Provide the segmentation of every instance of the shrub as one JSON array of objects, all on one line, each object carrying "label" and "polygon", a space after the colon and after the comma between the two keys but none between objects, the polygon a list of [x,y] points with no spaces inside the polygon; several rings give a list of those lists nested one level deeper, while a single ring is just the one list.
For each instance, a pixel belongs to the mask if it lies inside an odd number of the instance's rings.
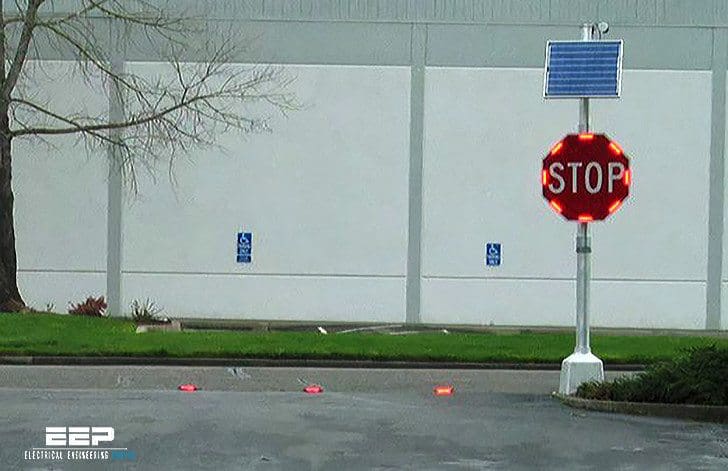
[{"label": "shrub", "polygon": [[577,390],[576,396],[592,399],[638,402],[674,403],[712,405],[728,405],[728,348],[719,348],[714,345],[706,347],[698,347],[685,350],[682,355],[671,361],[661,363],[648,367],[646,371],[631,377],[622,377],[610,382],[591,382],[583,384]]},{"label": "shrub", "polygon": [[131,304],[131,315],[133,320],[138,323],[141,322],[157,322],[161,320],[157,316],[162,312],[162,308],[157,307],[154,302],[151,302],[148,298],[143,302],[139,302],[138,300],[134,300]]},{"label": "shrub", "polygon": [[80,315],[94,317],[104,317],[106,308],[108,307],[103,295],[98,298],[94,298],[90,295],[84,302],[76,304],[71,304],[68,310],[69,314],[76,315]]}]

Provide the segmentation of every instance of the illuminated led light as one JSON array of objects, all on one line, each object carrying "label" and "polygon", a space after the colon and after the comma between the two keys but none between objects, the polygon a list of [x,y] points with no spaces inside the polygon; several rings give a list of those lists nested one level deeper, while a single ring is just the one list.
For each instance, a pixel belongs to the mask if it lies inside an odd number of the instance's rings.
[{"label": "illuminated led light", "polygon": [[608,211],[610,214],[617,210],[620,206],[621,206],[622,202],[621,200],[616,200],[608,209]]},{"label": "illuminated led light", "polygon": [[185,392],[194,392],[198,390],[197,386],[193,384],[189,383],[187,384],[183,384],[178,387],[179,390]]},{"label": "illuminated led light", "polygon": [[309,385],[304,388],[303,391],[308,394],[319,394],[323,393],[323,389],[320,385],[312,384],[314,385]]},{"label": "illuminated led light", "polygon": [[545,186],[547,185],[548,177],[548,175],[547,170],[542,170],[542,185]]},{"label": "illuminated led light", "polygon": [[443,385],[439,386],[434,387],[434,394],[437,396],[449,396],[453,395],[454,391],[454,387],[450,385]]},{"label": "illuminated led light", "polygon": [[561,141],[554,146],[550,152],[551,155],[555,155],[562,149],[564,145],[563,141]]},{"label": "illuminated led light", "polygon": [[578,217],[578,221],[583,222],[588,222],[593,221],[593,217],[591,215],[585,214],[583,215],[579,215]]},{"label": "illuminated led light", "polygon": [[561,213],[563,210],[561,206],[555,201],[551,200],[549,204],[559,213]]},{"label": "illuminated led light", "polygon": [[631,169],[627,169],[625,172],[623,179],[625,185],[630,185],[631,179]]},{"label": "illuminated led light", "polygon": [[594,134],[590,133],[583,133],[578,135],[578,139],[584,141],[590,141],[594,139]]},{"label": "illuminated led light", "polygon": [[609,147],[616,156],[622,155],[623,151],[619,145],[614,142],[610,142]]}]

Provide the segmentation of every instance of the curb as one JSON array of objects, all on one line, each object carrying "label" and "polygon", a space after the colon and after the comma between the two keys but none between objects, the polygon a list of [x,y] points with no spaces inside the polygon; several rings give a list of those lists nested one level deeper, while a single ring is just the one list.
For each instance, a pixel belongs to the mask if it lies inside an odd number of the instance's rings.
[{"label": "curb", "polygon": [[[426,361],[395,361],[319,359],[223,358],[127,357],[56,356],[0,356],[0,365],[53,365],[86,366],[102,365],[115,366],[214,366],[289,367],[329,368],[366,368],[389,369],[442,369],[497,370],[526,370],[559,371],[561,367],[560,363],[523,363],[509,362],[475,363]],[[608,366],[609,371],[642,371],[646,366],[638,364],[618,364]]]},{"label": "curb", "polygon": [[594,400],[554,394],[556,398],[569,407],[592,411],[627,414],[643,416],[649,416],[684,419],[705,422],[728,423],[728,406],[715,406],[684,404],[644,403]]}]

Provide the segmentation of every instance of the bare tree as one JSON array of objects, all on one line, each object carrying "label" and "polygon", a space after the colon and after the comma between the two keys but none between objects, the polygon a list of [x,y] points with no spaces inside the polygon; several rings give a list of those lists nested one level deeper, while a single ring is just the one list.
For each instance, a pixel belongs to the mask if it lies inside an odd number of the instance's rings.
[{"label": "bare tree", "polygon": [[[6,11],[10,2],[0,0],[0,187],[0,311],[16,311],[26,309],[18,288],[13,207],[12,170],[12,149],[14,139],[32,137],[50,139],[54,136],[76,134],[92,149],[108,149],[131,187],[136,188],[136,168],[140,165],[152,170],[160,160],[172,164],[174,157],[196,146],[212,145],[222,132],[232,130],[248,132],[267,127],[265,114],[246,112],[245,104],[263,103],[267,109],[285,111],[294,108],[292,97],[287,90],[288,80],[279,68],[267,66],[245,66],[230,64],[240,43],[233,34],[223,35],[204,34],[205,23],[182,15],[174,16],[160,3],[144,0],[79,0],[64,3],[75,7],[56,13],[52,0],[15,0],[13,11]],[[53,49],[73,57],[76,72],[89,83],[100,79],[104,90],[123,112],[120,116],[63,111],[37,98],[28,64],[41,55],[40,49]],[[126,47],[135,47],[141,43],[156,44],[170,72],[153,78],[121,68],[113,59]],[[183,61],[194,48],[197,60]]]}]

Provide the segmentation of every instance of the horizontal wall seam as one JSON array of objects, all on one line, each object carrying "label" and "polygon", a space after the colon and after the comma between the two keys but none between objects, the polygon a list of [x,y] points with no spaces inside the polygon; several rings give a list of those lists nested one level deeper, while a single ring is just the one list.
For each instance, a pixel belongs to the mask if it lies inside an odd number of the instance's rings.
[{"label": "horizontal wall seam", "polygon": [[[340,274],[328,273],[293,273],[265,272],[261,273],[198,271],[192,272],[144,270],[122,270],[123,275],[157,275],[166,276],[173,275],[196,276],[244,276],[277,277],[364,278],[406,279],[406,275],[368,274],[360,274],[344,273]],[[532,281],[574,281],[575,277],[552,277],[484,276],[441,276],[425,275],[421,279],[446,280],[477,280]],[[705,283],[707,280],[683,279],[624,278],[593,278],[594,281],[615,282],[678,283]],[[29,269],[19,269],[18,273],[43,273],[60,274],[64,273],[75,274],[106,274],[105,270],[67,269],[53,269],[31,268]],[[723,279],[721,282],[728,283],[728,279]]]},{"label": "horizontal wall seam", "polygon": [[[249,276],[272,277],[294,277],[347,278],[374,278],[397,279],[405,279],[405,275],[367,274],[352,274],[346,273],[342,274],[320,273],[307,274],[303,273],[255,273],[233,272],[189,272],[167,271],[123,270],[121,274],[128,275],[155,275],[168,276],[172,275],[197,276]],[[106,274],[106,270],[44,269],[18,269],[19,273],[37,273],[61,274],[65,273],[70,274]]]},{"label": "horizontal wall seam", "polygon": [[[439,63],[430,63],[425,66],[425,70],[432,69],[471,69],[494,70],[506,69],[510,71],[543,71],[544,67],[543,65],[526,66],[522,65],[507,65],[487,64],[467,65],[457,64],[451,65]],[[623,67],[623,71],[667,72],[672,73],[699,72],[703,72],[707,74],[711,74],[711,68],[679,68]],[[298,64],[301,65],[311,66],[313,64]],[[605,100],[617,100],[610,97]],[[293,63],[285,65],[298,65]],[[390,66],[393,67],[403,67],[401,66]]]},{"label": "horizontal wall seam", "polygon": [[252,272],[194,272],[188,271],[184,272],[170,271],[122,270],[123,275],[136,275],[183,276],[236,276],[259,277],[289,277],[293,278],[297,277],[302,278],[372,278],[395,279],[405,279],[406,275],[366,274],[355,274],[345,273],[341,274],[323,273],[282,273],[272,272],[268,273]]},{"label": "horizontal wall seam", "polygon": [[[500,277],[476,276],[429,276],[423,276],[423,279],[444,280],[488,280],[511,281],[575,281],[575,277],[510,277],[504,276]],[[706,280],[684,279],[662,279],[640,278],[605,278],[593,277],[592,281],[610,282],[661,283],[706,283]]]},{"label": "horizontal wall seam", "polygon": [[[440,25],[455,26],[495,26],[518,27],[573,27],[581,23],[580,21],[551,21],[535,20],[531,22],[518,21],[514,22],[492,21],[468,21],[456,20],[448,21],[428,19],[387,19],[383,20],[363,19],[340,19],[318,18],[265,18],[261,17],[251,18],[242,17],[233,19],[227,18],[209,17],[204,22],[215,23],[324,23],[330,24],[334,23],[376,25],[388,24],[395,25],[404,25],[408,24],[434,26]],[[728,28],[728,24],[680,23],[631,23],[609,22],[610,27],[629,28],[666,28],[699,29]]]},{"label": "horizontal wall seam", "polygon": [[17,269],[18,273],[62,273],[95,274],[106,274],[106,270],[77,269],[41,269],[31,268],[29,269]]}]

